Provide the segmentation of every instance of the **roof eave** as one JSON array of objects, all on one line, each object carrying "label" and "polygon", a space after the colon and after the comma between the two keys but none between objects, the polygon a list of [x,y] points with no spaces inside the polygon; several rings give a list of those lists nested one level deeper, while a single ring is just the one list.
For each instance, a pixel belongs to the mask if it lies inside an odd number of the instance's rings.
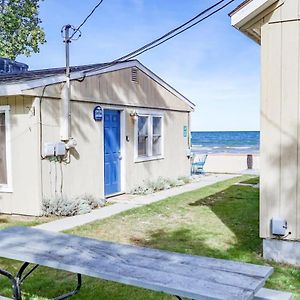
[{"label": "roof eave", "polygon": [[280,0],[252,0],[243,6],[229,14],[231,18],[231,25],[235,27],[235,28],[239,30],[247,23],[251,20],[253,19],[273,4],[279,1]]}]

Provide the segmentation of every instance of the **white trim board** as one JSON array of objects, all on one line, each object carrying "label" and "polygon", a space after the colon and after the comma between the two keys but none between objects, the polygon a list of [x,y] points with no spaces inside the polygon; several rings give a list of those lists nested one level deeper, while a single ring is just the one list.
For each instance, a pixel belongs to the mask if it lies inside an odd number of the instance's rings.
[{"label": "white trim board", "polygon": [[[177,97],[181,100],[189,105],[194,110],[195,104],[193,103],[155,74],[143,65],[137,60],[133,60],[131,61],[119,63],[115,65],[101,68],[97,70],[92,70],[80,71],[71,73],[71,80],[74,80],[82,78],[85,76],[87,77],[120,70],[128,68],[135,67],[141,70],[151,78]],[[43,86],[48,85],[56,84],[65,81],[65,75],[55,75],[44,78],[26,81],[27,82],[20,82],[2,85],[0,85],[0,96],[18,95],[27,90]]]},{"label": "white trim board", "polygon": [[4,106],[0,106],[0,113],[4,113],[5,115],[5,122],[6,150],[6,156],[7,176],[7,184],[0,184],[0,193],[10,193],[13,191],[12,188],[12,178],[11,151],[11,137],[10,116],[10,108],[9,104]]},{"label": "white trim board", "polygon": [[280,0],[253,0],[247,4],[243,7],[235,12],[234,11],[231,15],[231,25],[238,29],[239,29],[248,22],[254,18],[259,14],[265,10],[270,6],[275,3],[279,1]]}]

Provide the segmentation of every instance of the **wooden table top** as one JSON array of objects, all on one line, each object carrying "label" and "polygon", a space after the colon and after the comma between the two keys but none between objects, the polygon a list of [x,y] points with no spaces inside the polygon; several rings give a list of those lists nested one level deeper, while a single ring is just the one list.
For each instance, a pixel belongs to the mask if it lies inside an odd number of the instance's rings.
[{"label": "wooden table top", "polygon": [[27,262],[89,276],[149,289],[192,299],[252,299],[254,295],[264,284],[273,271],[272,267],[263,266],[205,257],[182,254],[98,240],[26,227],[13,227],[0,231],[0,257]]}]

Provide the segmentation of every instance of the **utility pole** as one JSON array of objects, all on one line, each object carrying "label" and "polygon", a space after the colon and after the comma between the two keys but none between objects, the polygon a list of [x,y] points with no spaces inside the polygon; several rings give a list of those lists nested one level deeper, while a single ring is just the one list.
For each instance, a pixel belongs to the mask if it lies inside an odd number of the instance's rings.
[{"label": "utility pole", "polygon": [[68,24],[69,25],[65,25],[62,29],[62,33],[64,38],[65,48],[65,54],[66,70],[65,74],[66,78],[66,81],[61,93],[62,103],[62,110],[61,129],[61,133],[60,133],[62,142],[63,141],[68,141],[70,138],[71,133],[70,128],[71,117],[70,104],[71,93],[70,76],[70,55],[69,55],[71,39],[70,36],[70,29],[72,29],[72,26]]}]

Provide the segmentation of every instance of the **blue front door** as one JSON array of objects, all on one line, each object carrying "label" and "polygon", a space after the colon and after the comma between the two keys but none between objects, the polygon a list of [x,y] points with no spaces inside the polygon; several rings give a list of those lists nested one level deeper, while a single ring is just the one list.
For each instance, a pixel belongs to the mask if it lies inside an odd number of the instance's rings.
[{"label": "blue front door", "polygon": [[108,195],[120,192],[120,130],[120,111],[114,110],[104,110],[104,171],[105,195]]}]

